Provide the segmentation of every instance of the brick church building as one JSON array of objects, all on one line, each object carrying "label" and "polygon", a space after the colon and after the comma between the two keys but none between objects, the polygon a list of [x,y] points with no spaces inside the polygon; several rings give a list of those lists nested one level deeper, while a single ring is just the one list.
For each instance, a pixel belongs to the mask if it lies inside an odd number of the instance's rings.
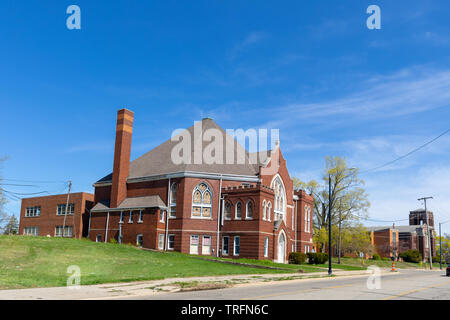
[{"label": "brick church building", "polygon": [[[95,190],[94,205],[90,213],[89,238],[94,241],[105,242],[115,239],[121,243],[135,243],[145,248],[159,250],[172,250],[190,254],[223,257],[265,259],[286,263],[290,251],[307,252],[312,250],[313,198],[302,190],[294,191],[294,187],[278,142],[273,150],[255,153],[250,153],[211,119],[206,118],[138,158],[130,162],[130,156],[134,115],[130,110],[118,110],[114,159],[112,173],[94,183]],[[208,132],[221,133],[223,149],[233,151],[233,161],[214,162],[200,161],[195,153],[197,146],[206,151],[210,142],[205,142]],[[191,146],[189,152],[183,151],[183,158],[195,160],[180,163],[174,160],[174,152],[180,156],[177,144],[183,139]]]}]

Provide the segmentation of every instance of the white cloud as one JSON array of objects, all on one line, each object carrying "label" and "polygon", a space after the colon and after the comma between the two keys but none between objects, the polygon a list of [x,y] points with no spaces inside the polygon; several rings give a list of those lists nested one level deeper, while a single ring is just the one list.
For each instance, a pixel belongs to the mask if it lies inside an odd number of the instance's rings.
[{"label": "white cloud", "polygon": [[450,106],[450,70],[437,70],[421,68],[410,68],[385,76],[376,75],[360,83],[355,83],[354,88],[359,86],[360,90],[336,100],[313,103],[292,103],[288,105],[278,107],[270,122],[266,123],[266,126],[284,128],[297,125],[300,120],[323,121],[329,121],[329,117],[344,116],[349,120],[360,119],[376,119],[407,115],[440,108]]}]

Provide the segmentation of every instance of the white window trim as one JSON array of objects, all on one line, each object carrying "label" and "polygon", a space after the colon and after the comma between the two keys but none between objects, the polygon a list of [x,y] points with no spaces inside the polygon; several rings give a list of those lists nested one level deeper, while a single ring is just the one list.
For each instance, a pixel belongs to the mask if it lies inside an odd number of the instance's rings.
[{"label": "white window trim", "polygon": [[41,212],[41,206],[33,206],[31,207],[27,207],[25,213],[25,217],[39,217]]},{"label": "white window trim", "polygon": [[[176,199],[178,191],[178,185],[175,181],[171,186],[170,195],[171,199],[170,204],[170,208],[169,219],[173,219],[176,218],[177,199]],[[175,197],[173,197],[173,190],[176,189],[175,192]],[[172,210],[172,208],[175,208],[175,211]],[[175,214],[172,213],[175,212]]]},{"label": "white window trim", "polygon": [[120,211],[119,222],[120,223],[124,223],[124,220],[123,211]]},{"label": "white window trim", "polygon": [[269,237],[265,237],[264,248],[264,257],[268,257],[269,247]]},{"label": "white window trim", "polygon": [[142,238],[142,243],[141,247],[143,247],[143,235],[144,234],[140,233],[138,235],[137,233],[136,240],[136,244],[139,245],[139,244],[138,240],[140,235]]},{"label": "white window trim", "polygon": [[227,203],[230,207],[230,217],[227,217],[226,215],[226,211],[225,209],[224,212],[224,220],[232,220],[232,206],[230,202],[228,201],[226,201],[224,206],[225,208],[226,209]]},{"label": "white window trim", "polygon": [[[209,185],[205,182],[201,182],[195,186],[193,190],[191,200],[192,198],[191,211],[191,218],[196,219],[207,219],[212,220],[213,218],[212,205],[213,198],[213,194],[212,190]],[[202,202],[199,204],[194,204],[194,195],[197,190],[201,192]],[[209,192],[211,196],[211,204],[204,204],[203,201],[203,195],[207,192]],[[194,216],[193,213],[193,208],[195,207],[200,207],[200,216]],[[203,209],[206,208],[210,208],[210,215],[208,216],[204,216],[203,213]],[[205,184],[207,188],[202,192],[199,188],[200,184]]]},{"label": "white window trim", "polygon": [[263,200],[263,211],[262,220],[266,221],[265,220],[267,219],[267,205],[266,200]]},{"label": "white window trim", "polygon": [[210,250],[209,255],[213,254],[212,253],[212,236],[208,235],[203,235],[202,238],[202,256],[203,254],[203,247],[205,247],[205,238],[209,238],[210,240],[210,246],[209,244]]},{"label": "white window trim", "polygon": [[[240,240],[240,236],[234,236],[233,247],[233,256],[239,256],[240,254],[240,248],[241,244]],[[239,239],[239,253],[236,253],[236,239]]]},{"label": "white window trim", "polygon": [[267,214],[268,220],[270,223],[271,221],[272,205],[270,201],[268,203],[268,210]]},{"label": "white window trim", "polygon": [[165,210],[161,210],[159,215],[160,217],[159,222],[160,222],[164,223],[165,221],[165,216],[166,212]]},{"label": "white window trim", "polygon": [[[175,242],[175,235],[173,234],[169,234],[168,236],[168,240],[167,249],[170,250],[174,250]],[[170,244],[170,237],[173,237],[173,246],[171,249]]]},{"label": "white window trim", "polygon": [[[164,248],[164,235],[163,233],[159,233],[158,236],[158,248],[159,250],[163,250]],[[162,237],[162,242],[161,240]]]},{"label": "white window trim", "polygon": [[[252,201],[250,200],[248,200],[246,206],[245,220],[252,220],[253,218],[254,205]],[[249,204],[251,204],[252,208],[252,216],[250,217],[248,216],[248,212]]]},{"label": "white window trim", "polygon": [[143,223],[143,214],[142,210],[139,210],[139,214],[137,223]]},{"label": "white window trim", "polygon": [[[58,216],[62,216],[66,215],[66,211],[65,210],[66,204],[57,204],[56,215]],[[69,203],[67,213],[67,215],[73,215],[75,210],[75,204],[73,203]],[[63,206],[64,208],[65,209],[61,210],[61,213],[59,213],[59,207],[60,207]]]},{"label": "white window trim", "polygon": [[132,212],[132,210],[130,210],[129,214],[129,218],[128,223],[133,223]]},{"label": "white window trim", "polygon": [[190,250],[193,245],[192,244],[192,240],[195,236],[198,240],[197,245],[197,254],[195,255],[199,255],[200,253],[200,236],[198,235],[190,235],[189,252],[191,255]]},{"label": "white window trim", "polygon": [[[24,227],[23,235],[34,236],[38,236],[39,232],[39,227],[35,226],[31,226],[33,227]],[[31,230],[34,232],[28,232],[26,231],[31,231]]]},{"label": "white window trim", "polygon": [[[241,201],[237,201],[235,205],[235,220],[242,220],[242,203]],[[237,217],[238,205],[239,203],[241,206],[241,217]]]}]

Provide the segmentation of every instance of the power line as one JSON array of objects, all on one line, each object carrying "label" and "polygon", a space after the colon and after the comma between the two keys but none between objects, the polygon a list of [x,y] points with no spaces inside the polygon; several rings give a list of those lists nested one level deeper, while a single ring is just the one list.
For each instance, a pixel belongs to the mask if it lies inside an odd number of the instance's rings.
[{"label": "power line", "polygon": [[3,191],[1,192],[4,192],[15,195],[34,195],[46,193],[50,193],[48,191],[44,191],[31,193],[22,193],[12,192],[4,189],[0,189]]},{"label": "power line", "polygon": [[440,138],[446,134],[450,132],[450,128],[433,139],[424,144],[409,152],[393,160],[379,166],[369,169],[359,172],[361,174],[380,169],[396,162],[407,157],[412,154],[422,149]]},{"label": "power line", "polygon": [[2,180],[7,181],[17,182],[32,183],[64,183],[66,184],[70,182],[68,181],[45,181],[27,180],[13,179],[1,178],[0,181]]}]

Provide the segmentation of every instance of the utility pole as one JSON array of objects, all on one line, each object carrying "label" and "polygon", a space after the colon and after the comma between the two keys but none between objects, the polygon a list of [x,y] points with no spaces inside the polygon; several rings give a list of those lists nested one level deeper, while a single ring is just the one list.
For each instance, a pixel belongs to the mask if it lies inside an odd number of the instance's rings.
[{"label": "utility pole", "polygon": [[64,235],[66,220],[67,212],[69,203],[69,199],[71,190],[72,182],[73,181],[69,180],[69,184],[67,198],[65,210],[64,219],[63,227],[62,232],[62,237],[64,237]]},{"label": "utility pole", "polygon": [[427,210],[427,202],[425,202],[429,199],[433,199],[433,197],[422,197],[424,198],[419,198],[418,201],[419,201],[423,200],[424,202],[425,211],[427,222],[428,241],[429,247],[428,245],[429,255],[430,269],[432,269],[432,250],[431,235],[431,231],[429,223],[429,216]]},{"label": "utility pole", "polygon": [[332,205],[331,200],[331,174],[329,174],[329,212],[328,216],[329,220],[329,260],[329,266],[328,275],[332,276],[332,268],[331,243],[331,234],[332,236],[331,227],[332,229],[331,216]]},{"label": "utility pole", "polygon": [[442,270],[442,242],[441,231],[441,227],[442,223],[439,223],[439,231],[440,247],[440,270]]}]

